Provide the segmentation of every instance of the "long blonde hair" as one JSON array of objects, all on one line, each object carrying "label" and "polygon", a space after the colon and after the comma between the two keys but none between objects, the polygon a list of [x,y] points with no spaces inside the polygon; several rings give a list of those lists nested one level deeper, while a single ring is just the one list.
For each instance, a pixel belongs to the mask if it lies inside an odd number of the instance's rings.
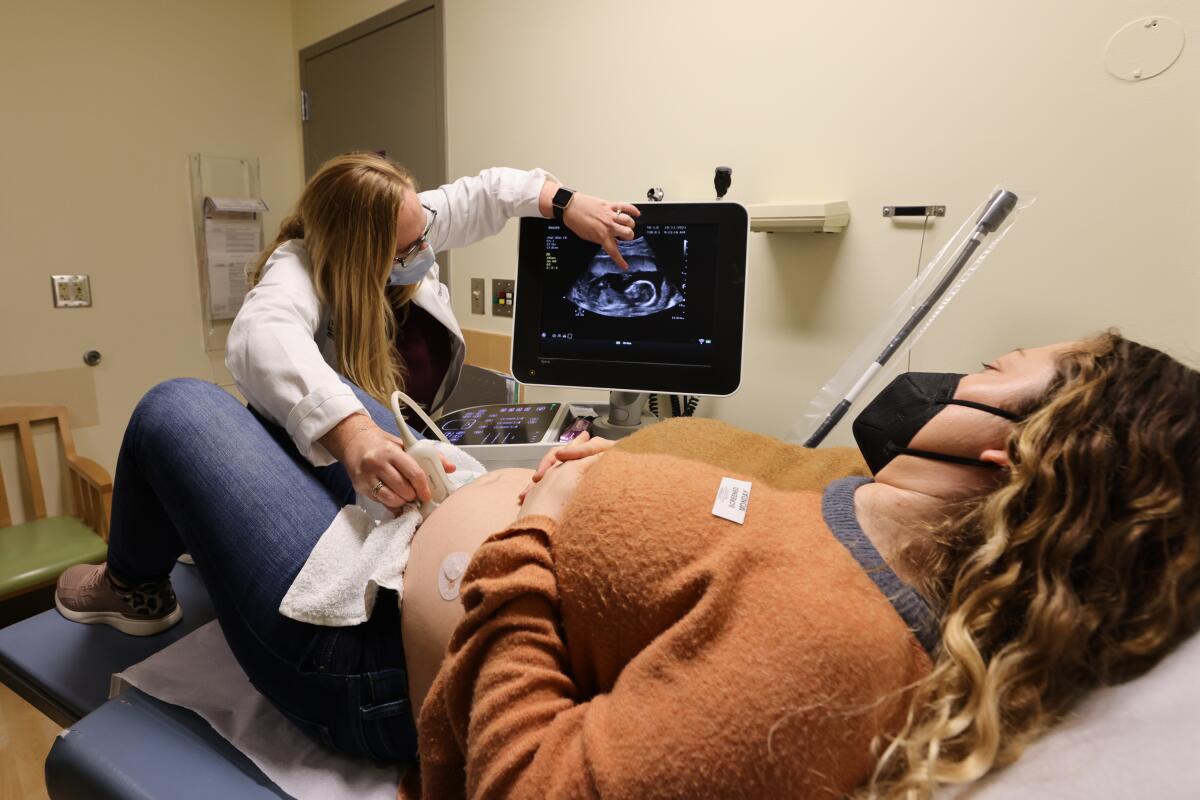
[{"label": "long blonde hair", "polygon": [[939,785],[967,783],[1016,760],[1029,743],[1065,716],[1091,689],[1123,682],[1144,673],[1198,626],[1200,605],[1200,374],[1158,351],[1109,332],[1084,342],[1059,358],[1057,374],[1043,398],[1037,398],[1009,440],[1010,479],[997,490],[956,510],[939,530],[942,558],[927,587],[945,608],[942,643],[932,673],[917,686],[907,723],[884,752],[873,780],[861,793],[868,797],[925,798]]},{"label": "long blonde hair", "polygon": [[301,238],[310,257],[317,296],[329,309],[336,331],[338,371],[384,404],[393,390],[404,388],[404,364],[394,345],[396,322],[393,308],[404,308],[415,294],[418,286],[388,287],[387,282],[395,252],[398,215],[405,202],[405,190],[417,190],[412,176],[399,165],[372,153],[351,153],[328,160],[306,184],[294,212],[282,221],[276,240],[264,250],[250,274],[251,286],[259,282],[272,251],[288,240]]}]

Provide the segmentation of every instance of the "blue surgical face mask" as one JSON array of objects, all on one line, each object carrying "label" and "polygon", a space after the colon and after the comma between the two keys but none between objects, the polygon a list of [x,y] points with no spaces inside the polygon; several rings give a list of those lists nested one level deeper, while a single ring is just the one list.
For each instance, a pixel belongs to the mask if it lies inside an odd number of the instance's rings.
[{"label": "blue surgical face mask", "polygon": [[403,264],[394,263],[388,280],[388,285],[412,285],[420,282],[435,264],[435,255],[431,247],[427,245]]}]

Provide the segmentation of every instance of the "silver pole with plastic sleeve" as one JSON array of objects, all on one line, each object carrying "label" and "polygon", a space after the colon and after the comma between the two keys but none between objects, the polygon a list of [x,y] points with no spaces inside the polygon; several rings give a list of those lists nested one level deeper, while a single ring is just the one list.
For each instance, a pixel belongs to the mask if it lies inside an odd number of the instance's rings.
[{"label": "silver pole with plastic sleeve", "polygon": [[1002,188],[996,190],[985,205],[973,231],[960,248],[949,268],[931,292],[916,308],[879,354],[804,443],[805,447],[816,448],[844,416],[850,407],[875,376],[897,352],[954,283],[965,266],[969,263],[984,239],[999,228],[1018,204],[1018,195]]}]

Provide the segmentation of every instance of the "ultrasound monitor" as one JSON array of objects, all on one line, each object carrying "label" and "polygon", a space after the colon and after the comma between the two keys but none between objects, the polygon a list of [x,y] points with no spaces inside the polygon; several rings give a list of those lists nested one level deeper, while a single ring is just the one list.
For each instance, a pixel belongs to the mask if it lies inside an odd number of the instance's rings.
[{"label": "ultrasound monitor", "polygon": [[521,220],[512,359],[513,375],[523,383],[626,391],[700,395],[733,394],[741,380],[748,215],[743,206],[730,202],[641,204],[633,240],[618,245],[630,269],[623,271],[600,246],[582,240],[562,224],[552,219],[526,218]]}]

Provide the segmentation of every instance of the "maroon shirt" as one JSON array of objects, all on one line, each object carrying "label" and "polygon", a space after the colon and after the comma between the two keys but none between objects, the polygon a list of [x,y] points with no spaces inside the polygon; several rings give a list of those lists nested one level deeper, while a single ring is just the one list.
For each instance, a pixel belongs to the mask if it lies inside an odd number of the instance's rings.
[{"label": "maroon shirt", "polygon": [[[443,381],[449,368],[451,356],[450,332],[434,317],[418,305],[410,302],[407,306],[407,316],[398,328],[395,345],[405,365],[407,374],[404,391],[428,411]],[[397,317],[404,315],[403,310]]]}]

